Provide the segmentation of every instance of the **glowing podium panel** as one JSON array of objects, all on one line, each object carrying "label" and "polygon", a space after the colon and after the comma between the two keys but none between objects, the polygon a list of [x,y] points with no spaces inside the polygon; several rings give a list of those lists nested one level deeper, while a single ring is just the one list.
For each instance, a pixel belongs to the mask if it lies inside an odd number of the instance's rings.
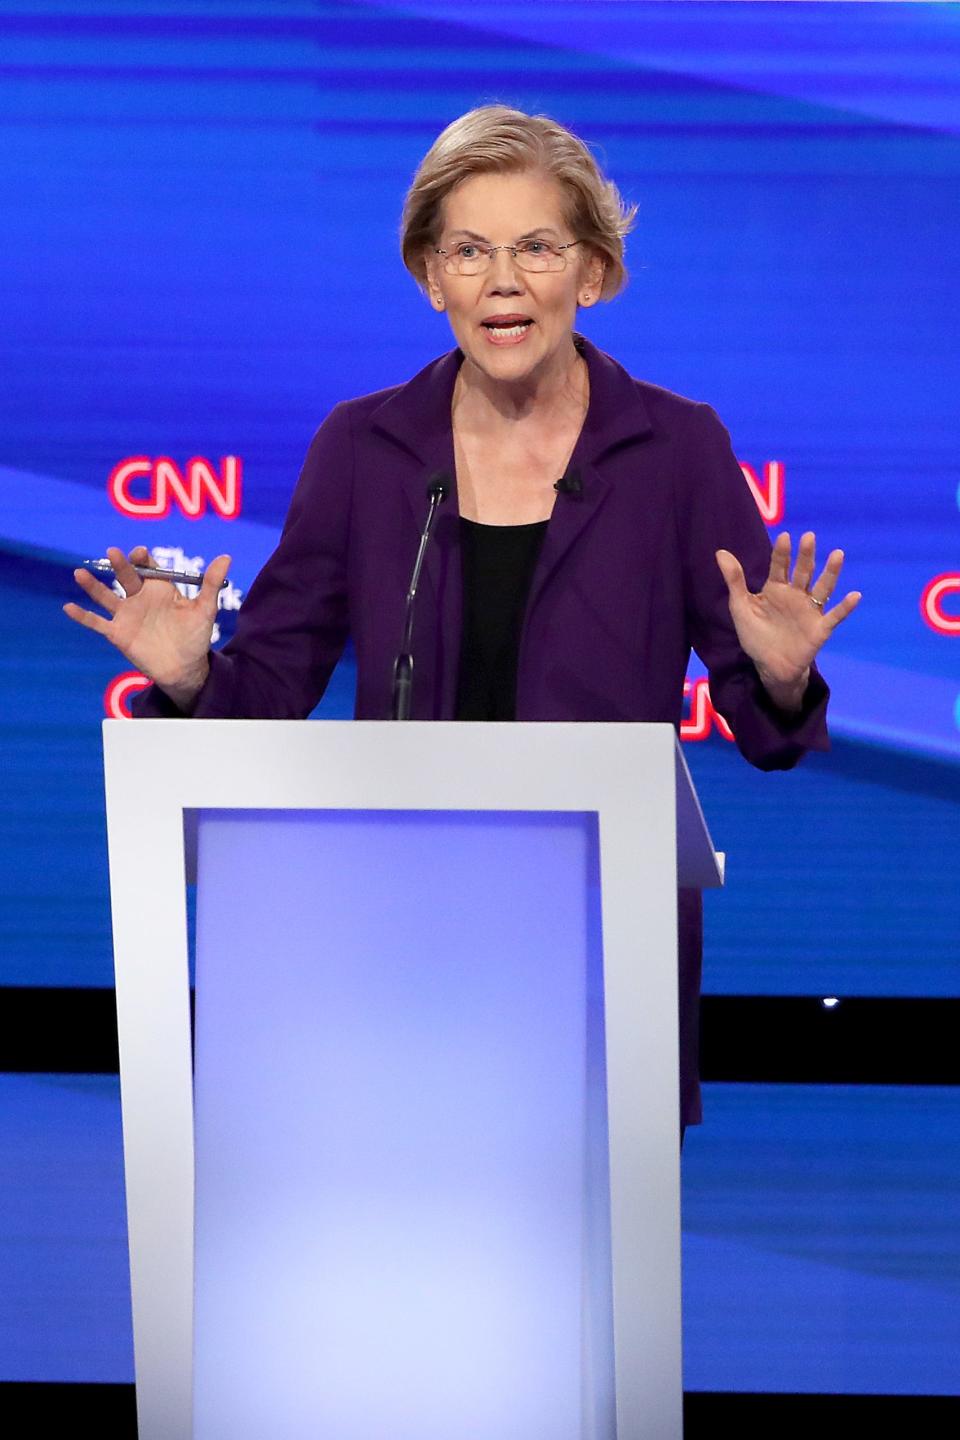
[{"label": "glowing podium panel", "polygon": [[[345,1440],[664,1440],[681,1435],[676,887],[719,884],[718,866],[671,726],[508,725],[142,721],[104,724],[139,1422],[142,1440],[258,1440],[267,1435]],[[184,883],[197,863],[196,1070],[192,1070]],[[161,803],[142,813],[143,774]]]}]

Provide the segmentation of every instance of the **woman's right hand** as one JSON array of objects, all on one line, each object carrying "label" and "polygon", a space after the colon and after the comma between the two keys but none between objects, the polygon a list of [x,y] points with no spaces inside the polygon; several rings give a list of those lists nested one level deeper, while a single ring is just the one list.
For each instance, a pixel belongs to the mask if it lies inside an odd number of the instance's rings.
[{"label": "woman's right hand", "polygon": [[127,556],[115,546],[105,552],[126,595],[122,598],[87,570],[75,569],[73,577],[89,599],[108,613],[109,619],[72,602],[62,607],[69,618],[109,639],[137,669],[150,678],[183,710],[189,709],[209,674],[209,650],[218,608],[218,596],[232,559],[227,555],[218,556],[207,567],[197,597],[188,600],[171,581],[140,578],[133,567],[153,564],[147,548],[139,545]]}]

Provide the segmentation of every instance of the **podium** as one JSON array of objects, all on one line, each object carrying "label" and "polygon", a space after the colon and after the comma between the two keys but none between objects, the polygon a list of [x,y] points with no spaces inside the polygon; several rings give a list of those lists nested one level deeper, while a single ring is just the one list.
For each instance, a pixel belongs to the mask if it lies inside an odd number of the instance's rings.
[{"label": "podium", "polygon": [[[717,886],[723,879],[673,728],[668,725],[186,721],[105,721],[104,742],[139,1434],[153,1440],[672,1440],[682,1434],[679,1212],[676,888]],[[191,1025],[186,886],[197,876],[195,1025]]]}]

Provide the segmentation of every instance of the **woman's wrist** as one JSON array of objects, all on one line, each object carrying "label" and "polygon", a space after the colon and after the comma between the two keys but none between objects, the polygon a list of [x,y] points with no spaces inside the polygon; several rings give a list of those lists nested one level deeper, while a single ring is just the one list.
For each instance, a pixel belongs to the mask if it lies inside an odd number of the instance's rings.
[{"label": "woman's wrist", "polygon": [[187,675],[172,682],[157,680],[155,683],[184,714],[189,714],[194,707],[197,699],[209,675],[210,668],[208,657],[204,656],[202,663]]},{"label": "woman's wrist", "polygon": [[790,713],[797,713],[803,708],[803,701],[810,679],[810,671],[809,667],[793,680],[786,680],[777,679],[764,672],[763,668],[758,666],[758,674],[771,703],[778,709]]}]

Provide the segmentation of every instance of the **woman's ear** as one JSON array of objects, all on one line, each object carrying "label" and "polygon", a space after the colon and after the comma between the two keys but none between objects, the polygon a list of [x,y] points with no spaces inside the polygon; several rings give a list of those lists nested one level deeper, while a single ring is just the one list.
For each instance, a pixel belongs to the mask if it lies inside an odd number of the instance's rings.
[{"label": "woman's ear", "polygon": [[444,310],[445,302],[437,277],[436,255],[428,253],[424,258],[425,280],[425,287],[427,295],[433,307],[439,311]]},{"label": "woman's ear", "polygon": [[605,258],[598,251],[591,251],[587,263],[587,286],[598,300],[603,290],[606,266]]},{"label": "woman's ear", "polygon": [[606,264],[604,257],[597,251],[591,250],[583,261],[578,294],[578,303],[583,306],[591,306],[601,298],[604,280]]}]

